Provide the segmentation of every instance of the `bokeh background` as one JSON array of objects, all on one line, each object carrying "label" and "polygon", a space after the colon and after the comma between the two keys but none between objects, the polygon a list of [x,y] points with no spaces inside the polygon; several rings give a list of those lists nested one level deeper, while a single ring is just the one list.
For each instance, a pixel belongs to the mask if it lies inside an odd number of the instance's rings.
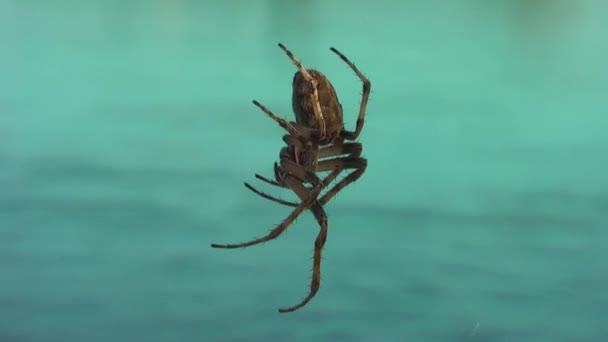
[{"label": "bokeh background", "polygon": [[[608,4],[602,1],[530,0],[498,1],[159,1],[3,1],[0,9],[0,342],[65,341],[605,341],[608,337],[608,232],[608,121],[607,116]],[[320,68],[335,84],[345,110],[346,126],[354,127],[361,94],[360,80],[328,48],[334,45],[353,60],[373,84],[365,129],[360,138],[370,165],[365,175],[327,205],[331,225],[324,256],[322,288],[314,300],[298,313],[280,315],[275,309],[297,303],[306,293],[310,279],[312,248],[319,227],[307,212],[278,240],[241,250],[211,250],[209,243],[239,242],[262,235],[286,217],[290,209],[259,198],[241,186],[245,180],[287,200],[295,197],[287,191],[265,186],[254,179],[255,172],[270,176],[282,144],[282,130],[250,102],[255,98],[285,118],[292,118],[290,82],[295,68],[276,43],[283,42],[309,67]]]}]

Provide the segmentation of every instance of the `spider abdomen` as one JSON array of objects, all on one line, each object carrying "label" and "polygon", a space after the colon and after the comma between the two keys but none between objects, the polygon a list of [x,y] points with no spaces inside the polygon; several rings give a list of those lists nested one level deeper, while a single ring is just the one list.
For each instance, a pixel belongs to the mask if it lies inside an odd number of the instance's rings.
[{"label": "spider abdomen", "polygon": [[[325,138],[318,142],[322,145],[331,143],[340,133],[344,129],[342,105],[339,103],[337,95],[333,86],[327,78],[320,72],[316,70],[308,69],[308,73],[318,82],[317,86],[319,103],[320,105],[325,128]],[[315,116],[312,99],[313,88],[310,82],[305,79],[300,72],[296,72],[293,79],[293,85],[292,104],[297,124],[314,129],[321,129],[322,124]]]}]

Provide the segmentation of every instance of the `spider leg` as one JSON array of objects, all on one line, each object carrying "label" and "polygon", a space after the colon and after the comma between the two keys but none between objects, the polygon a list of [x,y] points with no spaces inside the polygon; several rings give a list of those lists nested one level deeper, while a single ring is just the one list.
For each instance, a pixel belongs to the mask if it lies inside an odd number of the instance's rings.
[{"label": "spider leg", "polygon": [[338,192],[351,183],[357,180],[365,172],[367,165],[367,161],[365,158],[355,157],[345,157],[343,158],[338,158],[326,160],[319,162],[319,166],[328,167],[333,166],[338,174],[344,170],[354,168],[355,170],[342,179],[330,189],[317,201],[323,205],[333,198]]},{"label": "spider leg", "polygon": [[[263,192],[250,185],[249,183],[245,182],[244,185],[250,190],[262,197],[281,204],[294,207],[297,207],[298,204],[294,202],[286,201],[276,197],[274,197]],[[288,186],[262,176],[256,173],[255,177],[267,183],[275,186],[284,188]],[[274,165],[274,169],[275,177],[280,179],[280,175],[281,169],[275,161]]]},{"label": "spider leg", "polygon": [[[296,311],[306,305],[316,294],[320,288],[321,270],[321,261],[322,249],[325,243],[327,236],[328,222],[326,213],[318,201],[315,200],[309,208],[315,217],[320,226],[320,230],[315,242],[313,261],[313,273],[309,292],[305,298],[299,303],[290,307],[277,309],[279,312],[284,313]],[[287,176],[285,180],[289,186],[298,196],[303,201],[309,199],[312,194],[311,190],[304,186],[300,180],[292,176]]]},{"label": "spider leg", "polygon": [[287,173],[286,178],[294,177],[301,181],[307,182],[313,185],[311,189],[306,189],[309,191],[309,195],[291,212],[289,216],[268,234],[266,236],[246,242],[235,244],[211,244],[211,247],[218,248],[224,248],[228,249],[246,247],[272,240],[280,236],[301,213],[312,205],[316,200],[323,187],[323,183],[316,174],[308,171],[301,166],[289,160],[283,160],[281,164]]},{"label": "spider leg", "polygon": [[298,203],[287,201],[267,194],[255,188],[246,182],[244,184],[247,188],[263,198],[273,201],[280,204],[293,207],[297,207]]},{"label": "spider leg", "polygon": [[362,150],[362,144],[357,142],[350,142],[344,143],[341,137],[334,144],[325,146],[320,149],[317,157],[326,159],[318,161],[315,172],[332,171],[327,177],[323,179],[324,188],[334,181],[342,171],[349,169],[356,169],[351,173],[341,180],[318,199],[319,205],[324,205],[342,189],[359,178],[365,171],[367,164],[367,160],[360,157]]},{"label": "spider leg", "polygon": [[301,132],[300,132],[289,122],[284,119],[279,117],[267,108],[255,100],[252,100],[253,104],[260,108],[263,111],[274,120],[283,128],[289,133],[299,138],[304,139],[304,137]]},{"label": "spider leg", "polygon": [[357,142],[348,142],[346,143],[340,143],[324,146],[320,148],[318,154],[318,158],[332,157],[346,154],[350,156],[360,156],[362,151],[362,144]]},{"label": "spider leg", "polygon": [[326,127],[324,118],[320,104],[319,98],[318,87],[318,81],[313,78],[307,70],[303,67],[298,59],[294,56],[292,52],[288,49],[281,43],[277,44],[288,56],[296,66],[298,70],[307,81],[311,83],[313,90],[310,95],[311,101],[313,105],[313,110],[317,121],[320,125],[320,139],[324,138],[326,134]]},{"label": "spider leg", "polygon": [[348,156],[326,159],[319,161],[317,165],[317,171],[321,171],[332,170],[329,176],[324,179],[325,187],[343,171],[347,169],[357,169],[341,180],[324,194],[318,201],[321,205],[325,204],[342,189],[359,178],[365,171],[367,164],[367,160],[360,157],[362,150],[362,144],[355,142],[344,143],[340,141],[332,145],[326,146],[319,151],[319,156],[327,158],[333,156],[347,155]]},{"label": "spider leg", "polygon": [[[256,173],[255,176],[257,178],[265,182],[275,186],[282,187],[284,188],[286,186],[274,180],[269,179]],[[274,166],[275,177],[277,177],[279,170],[279,166],[275,161]]]},{"label": "spider leg", "polygon": [[255,174],[255,177],[265,182],[278,187],[284,187],[284,186],[273,180],[267,178],[258,174]]},{"label": "spider leg", "polygon": [[301,202],[292,212],[289,216],[268,234],[266,236],[246,242],[235,244],[211,244],[211,247],[216,248],[222,248],[229,249],[246,247],[272,240],[281,235],[300,214],[314,203],[321,189],[322,183],[318,183],[310,193],[309,198]]},{"label": "spider leg", "polygon": [[353,140],[357,139],[363,128],[364,122],[364,118],[368,101],[369,96],[371,91],[371,83],[358,69],[349,59],[335,48],[331,47],[330,50],[336,54],[353,70],[363,83],[363,87],[362,98],[359,112],[356,124],[356,128],[354,132],[344,130],[342,133],[343,137],[349,140]]}]

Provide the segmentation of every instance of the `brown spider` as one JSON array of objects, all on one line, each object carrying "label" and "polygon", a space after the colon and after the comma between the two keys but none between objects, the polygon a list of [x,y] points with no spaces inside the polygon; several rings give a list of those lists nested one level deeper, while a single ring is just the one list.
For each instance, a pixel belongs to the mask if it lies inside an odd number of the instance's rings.
[{"label": "brown spider", "polygon": [[[315,295],[320,287],[321,252],[327,236],[327,216],[322,206],[342,189],[359,178],[365,171],[368,161],[361,157],[362,147],[361,143],[355,142],[363,127],[367,103],[371,88],[371,83],[343,54],[333,47],[329,49],[335,53],[353,70],[363,83],[363,93],[355,130],[350,132],[344,128],[342,107],[331,83],[321,72],[303,67],[295,56],[283,45],[279,43],[279,47],[289,56],[298,69],[293,78],[292,106],[296,117],[296,122],[290,122],[278,117],[268,109],[255,100],[252,102],[289,133],[282,138],[287,145],[280,151],[280,164],[274,163],[275,182],[256,173],[256,178],[273,185],[291,189],[301,199],[300,203],[288,202],[261,192],[245,182],[246,187],[262,197],[281,204],[295,207],[291,214],[266,236],[247,242],[236,244],[210,244],[215,248],[236,248],[254,245],[274,239],[281,235],[304,210],[310,209],[321,228],[315,242],[313,268],[313,275],[308,295],[299,303],[293,306],[279,310],[279,312],[292,312],[306,305]],[[321,192],[346,169],[355,169],[320,197]],[[320,179],[316,172],[330,172],[324,179]],[[311,184],[308,188],[305,183]]]}]

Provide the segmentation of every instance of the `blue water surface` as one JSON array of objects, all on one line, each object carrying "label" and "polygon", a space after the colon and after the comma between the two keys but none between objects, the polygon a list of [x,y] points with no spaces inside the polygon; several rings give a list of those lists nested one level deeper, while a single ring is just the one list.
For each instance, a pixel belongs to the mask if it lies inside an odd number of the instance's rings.
[{"label": "blue water surface", "polygon": [[[597,1],[232,1],[0,1],[0,342],[79,341],[608,341],[608,103],[608,55],[607,2]],[[329,235],[324,253],[322,289],[306,307],[292,314],[278,314],[277,308],[296,304],[309,290],[312,250],[319,226],[307,212],[278,240],[241,250],[212,250],[209,243],[239,242],[264,235],[292,210],[263,199],[242,187],[245,180],[279,197],[294,200],[294,194],[256,181],[255,172],[271,177],[285,132],[250,102],[254,98],[291,121],[291,81],[295,68],[276,43],[284,42],[307,66],[321,69],[338,89],[348,129],[354,127],[361,97],[360,79],[328,49],[334,45],[355,62],[373,84],[364,130],[359,140],[370,163],[364,176],[327,203]]]}]

